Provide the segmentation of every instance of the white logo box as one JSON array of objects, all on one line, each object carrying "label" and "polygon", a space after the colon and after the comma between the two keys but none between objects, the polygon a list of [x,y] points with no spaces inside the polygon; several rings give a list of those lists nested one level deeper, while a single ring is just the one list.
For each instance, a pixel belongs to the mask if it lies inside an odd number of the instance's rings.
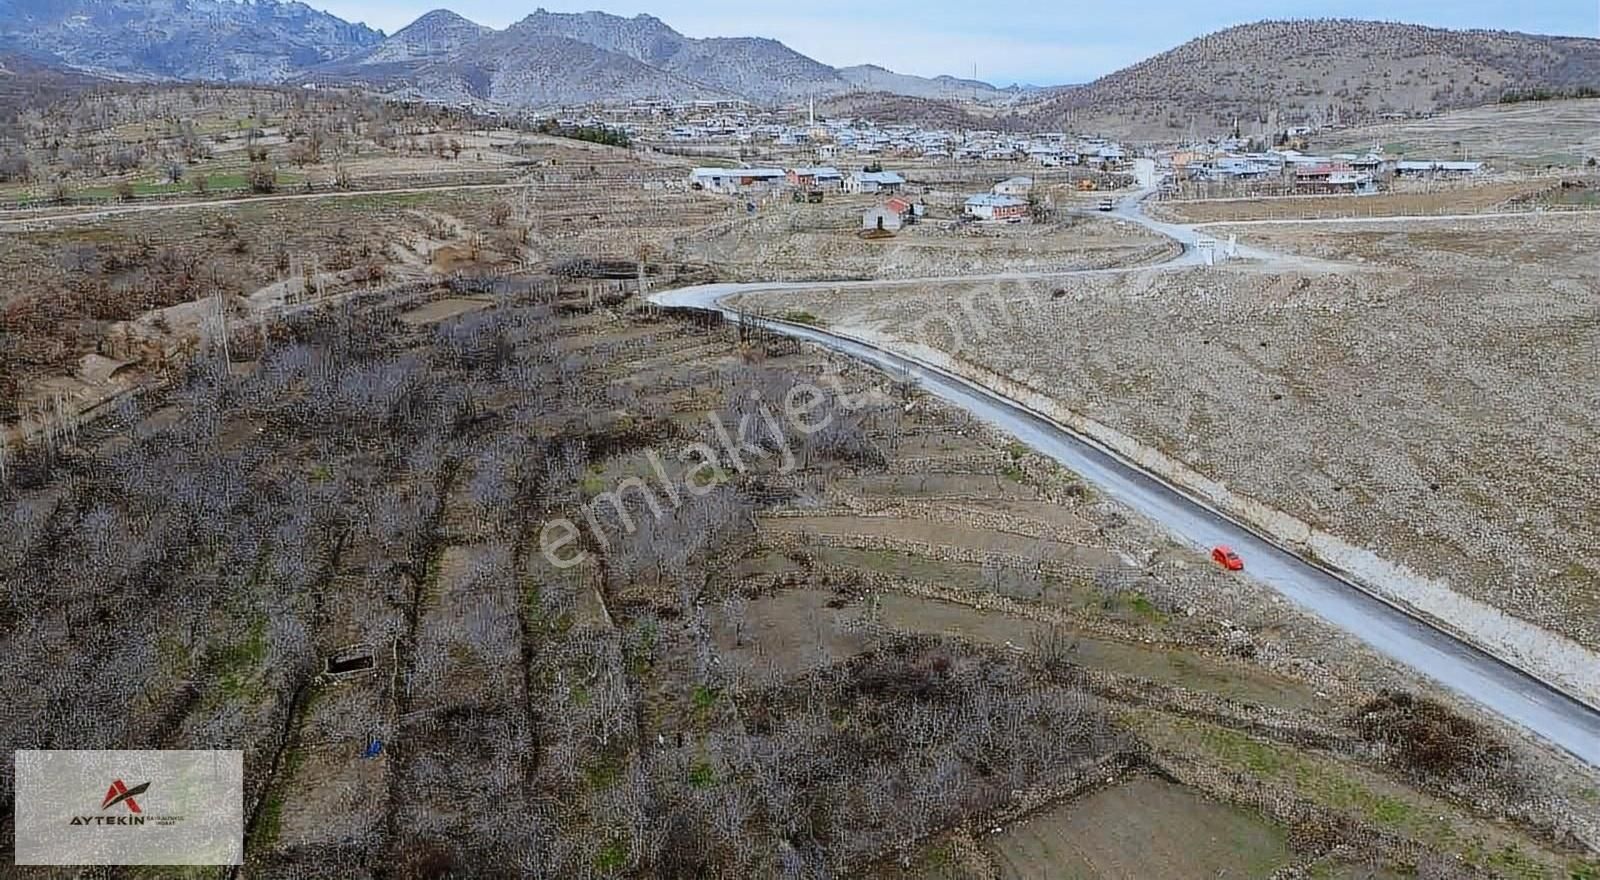
[{"label": "white logo box", "polygon": [[243,752],[236,750],[22,750],[15,752],[15,864],[21,865],[239,865],[243,855]]}]

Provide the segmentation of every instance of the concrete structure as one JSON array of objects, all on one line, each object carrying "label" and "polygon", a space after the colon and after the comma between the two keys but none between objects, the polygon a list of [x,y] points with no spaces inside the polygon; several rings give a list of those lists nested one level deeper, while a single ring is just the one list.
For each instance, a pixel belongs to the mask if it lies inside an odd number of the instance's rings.
[{"label": "concrete structure", "polygon": [[1028,217],[1028,204],[1024,200],[1009,196],[990,194],[974,195],[965,201],[964,210],[966,216],[985,221],[997,221],[1020,222]]},{"label": "concrete structure", "polygon": [[897,231],[902,228],[904,221],[901,213],[885,204],[876,206],[864,212],[862,220],[862,228],[892,231]]},{"label": "concrete structure", "polygon": [[1154,188],[1158,182],[1158,178],[1155,160],[1150,158],[1137,158],[1133,161],[1136,184],[1141,189]]}]

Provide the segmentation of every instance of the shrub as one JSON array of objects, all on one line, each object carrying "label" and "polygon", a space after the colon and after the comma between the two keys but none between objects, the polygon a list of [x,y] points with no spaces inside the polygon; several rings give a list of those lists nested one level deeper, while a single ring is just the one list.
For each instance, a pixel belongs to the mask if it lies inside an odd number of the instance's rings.
[{"label": "shrub", "polygon": [[252,164],[247,174],[247,183],[251,191],[258,194],[268,194],[276,191],[278,182],[276,169],[271,164],[264,161],[259,161]]},{"label": "shrub", "polygon": [[1488,770],[1502,767],[1509,758],[1508,750],[1477,722],[1459,715],[1441,703],[1400,691],[1385,690],[1354,713],[1353,726],[1366,739],[1383,744],[1393,750],[1395,759],[1406,769],[1425,776],[1445,777],[1471,770]]},{"label": "shrub", "polygon": [[630,147],[631,139],[625,131],[602,126],[562,126],[553,120],[543,120],[536,130],[542,134],[613,146]]}]

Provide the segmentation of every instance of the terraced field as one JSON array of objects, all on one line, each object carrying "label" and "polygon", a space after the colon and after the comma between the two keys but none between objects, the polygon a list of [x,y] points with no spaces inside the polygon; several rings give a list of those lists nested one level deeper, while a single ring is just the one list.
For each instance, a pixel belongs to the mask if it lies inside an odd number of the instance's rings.
[{"label": "terraced field", "polygon": [[[1182,550],[1037,456],[906,387],[802,347],[631,309],[592,305],[583,284],[533,280],[370,296],[292,318],[279,338],[238,345],[225,375],[200,363],[182,383],[137,397],[52,457],[17,460],[2,513],[19,529],[0,560],[13,591],[0,658],[11,681],[52,667],[51,686],[12,699],[0,736],[19,746],[63,745],[50,731],[79,730],[73,745],[222,744],[247,750],[248,870],[255,876],[302,876],[336,867],[347,877],[493,862],[588,876],[768,875],[793,858],[817,871],[888,875],[931,859],[997,877],[1089,870],[1131,877],[1180,860],[1248,874],[1268,865],[1346,865],[1340,846],[1357,840],[1371,864],[1400,868],[1458,856],[1486,865],[1579,866],[1585,825],[1561,799],[1528,802],[1527,786],[1560,765],[1472,726],[1452,761],[1426,767],[1384,754],[1410,741],[1403,712],[1377,728],[1361,720],[1377,688],[1416,684]],[[823,430],[760,435],[743,447],[716,436],[797,388],[819,388],[833,418]],[[1129,830],[1184,816],[1209,847],[1133,846],[1134,830],[1081,836],[1074,823],[1131,812]],[[110,631],[160,631],[157,653],[83,651]],[[47,568],[78,584],[69,606],[31,573]],[[562,553],[549,547],[548,525],[566,519],[582,536]],[[117,556],[119,547],[168,548],[159,566]],[[700,442],[717,450],[701,471],[678,453]],[[136,514],[158,501],[173,515],[157,521]],[[1351,781],[1334,788],[1328,767],[1350,766]],[[1450,814],[1449,835],[1416,817]],[[794,849],[801,822],[820,845]],[[212,487],[176,498],[159,487]]]}]

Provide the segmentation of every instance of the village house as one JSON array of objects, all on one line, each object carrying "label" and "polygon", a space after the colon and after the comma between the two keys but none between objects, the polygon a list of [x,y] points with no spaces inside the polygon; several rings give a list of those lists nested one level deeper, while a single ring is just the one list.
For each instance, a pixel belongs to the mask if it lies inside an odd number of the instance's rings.
[{"label": "village house", "polygon": [[696,168],[691,172],[690,183],[693,188],[717,193],[734,194],[781,185],[788,177],[782,169],[770,168]]},{"label": "village house", "polygon": [[875,172],[859,171],[851,174],[845,181],[845,188],[847,192],[858,194],[897,193],[905,186],[905,180],[899,173],[883,171]]},{"label": "village house", "polygon": [[1034,145],[1025,150],[1029,160],[1037,164],[1047,167],[1056,167],[1062,164],[1064,152],[1060,147],[1048,145]]},{"label": "village house", "polygon": [[1380,155],[1370,153],[1363,156],[1353,156],[1347,162],[1353,170],[1366,172],[1376,176],[1382,173],[1391,163]]},{"label": "village house", "polygon": [[1464,177],[1476,175],[1482,173],[1484,167],[1483,163],[1474,161],[1442,161],[1437,163],[1435,174],[1442,177]]},{"label": "village house", "polygon": [[792,168],[787,175],[787,181],[789,185],[807,189],[836,190],[843,186],[844,178],[843,174],[835,168],[831,167]]},{"label": "village house", "polygon": [[1031,194],[1034,184],[1033,178],[1025,176],[1015,176],[996,184],[991,191],[994,195],[1010,196],[1020,198],[1026,198]]},{"label": "village house", "polygon": [[991,221],[1021,222],[1027,217],[1028,205],[1026,201],[1010,196],[990,194],[975,195],[967,199],[964,206],[964,215],[980,220]]},{"label": "village house", "polygon": [[1426,178],[1438,177],[1447,178],[1471,176],[1482,173],[1484,163],[1471,161],[1408,160],[1396,162],[1394,168],[1395,177]]},{"label": "village house", "polygon": [[863,213],[862,229],[881,229],[895,231],[915,222],[923,214],[926,207],[907,196],[892,196],[881,204]]},{"label": "village house", "polygon": [[1346,165],[1334,163],[1312,165],[1297,165],[1294,170],[1294,183],[1296,192],[1312,194],[1368,194],[1376,191],[1376,182],[1369,172],[1355,170]]}]

